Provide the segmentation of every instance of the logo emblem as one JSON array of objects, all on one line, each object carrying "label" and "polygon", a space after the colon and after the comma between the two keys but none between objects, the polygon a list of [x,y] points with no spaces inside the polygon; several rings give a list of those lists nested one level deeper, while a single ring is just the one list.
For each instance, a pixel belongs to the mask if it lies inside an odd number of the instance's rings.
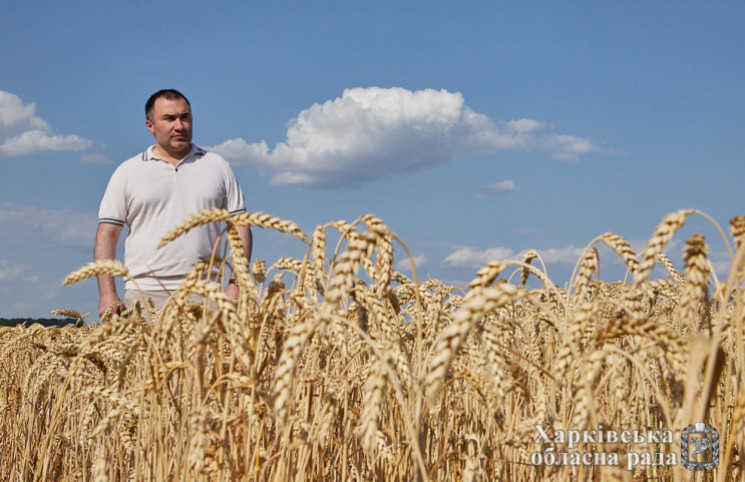
[{"label": "logo emblem", "polygon": [[690,425],[683,430],[681,436],[681,461],[683,466],[690,470],[711,470],[719,464],[719,432],[710,425],[699,422],[694,425]]}]

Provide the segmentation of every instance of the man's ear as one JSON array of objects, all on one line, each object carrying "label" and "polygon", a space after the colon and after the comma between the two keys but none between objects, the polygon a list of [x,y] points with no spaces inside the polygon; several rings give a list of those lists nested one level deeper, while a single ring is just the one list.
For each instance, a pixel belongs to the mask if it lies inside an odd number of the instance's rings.
[{"label": "man's ear", "polygon": [[150,134],[154,134],[154,127],[152,122],[148,119],[146,119],[146,125],[147,129],[152,133]]}]

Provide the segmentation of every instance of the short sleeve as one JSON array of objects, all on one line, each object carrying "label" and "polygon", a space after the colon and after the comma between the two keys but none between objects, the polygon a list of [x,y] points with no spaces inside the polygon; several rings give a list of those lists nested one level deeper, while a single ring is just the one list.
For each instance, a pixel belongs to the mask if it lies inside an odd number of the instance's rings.
[{"label": "short sleeve", "polygon": [[239,185],[232,169],[226,160],[225,162],[226,201],[226,208],[232,216],[246,212],[245,203],[243,193]]},{"label": "short sleeve", "polygon": [[123,166],[120,165],[112,175],[110,179],[100,204],[98,216],[99,218],[99,223],[109,223],[124,226],[127,217],[126,206],[124,171]]}]

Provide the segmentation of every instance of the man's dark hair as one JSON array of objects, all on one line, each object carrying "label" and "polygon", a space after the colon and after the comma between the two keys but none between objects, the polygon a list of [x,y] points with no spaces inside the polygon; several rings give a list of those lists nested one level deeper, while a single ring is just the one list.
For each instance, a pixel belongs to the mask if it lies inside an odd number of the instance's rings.
[{"label": "man's dark hair", "polygon": [[162,89],[150,96],[146,103],[145,108],[146,118],[151,121],[152,112],[154,104],[157,99],[162,97],[169,100],[174,100],[181,99],[185,100],[190,108],[190,103],[186,97],[178,91],[174,89]]}]

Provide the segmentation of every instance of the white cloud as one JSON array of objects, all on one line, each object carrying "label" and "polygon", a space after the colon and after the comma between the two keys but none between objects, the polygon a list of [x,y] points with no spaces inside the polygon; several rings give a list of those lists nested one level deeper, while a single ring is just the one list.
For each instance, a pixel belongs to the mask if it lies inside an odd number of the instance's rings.
[{"label": "white cloud", "polygon": [[[458,248],[444,259],[442,264],[446,267],[453,268],[463,268],[477,270],[481,268],[491,261],[517,260],[521,260],[527,250],[516,252],[510,248],[500,247],[493,247],[482,251],[471,247],[466,246]],[[553,263],[575,265],[580,258],[584,249],[570,245],[563,248],[558,248],[542,249],[536,250],[546,264],[555,264]]]},{"label": "white cloud", "polygon": [[245,162],[246,159],[252,159],[256,157],[259,157],[268,151],[268,145],[263,140],[259,143],[249,144],[241,138],[228,140],[216,146],[209,148],[220,153],[223,157],[236,163]]},{"label": "white cloud", "polygon": [[717,260],[713,259],[711,260],[714,271],[720,282],[725,282],[732,268],[732,263],[728,257],[725,259],[721,259]]},{"label": "white cloud", "polygon": [[21,100],[17,95],[4,91],[0,90],[0,134],[5,137],[16,135],[26,130],[33,130],[37,129],[44,130],[51,128],[48,124],[36,115],[36,107],[34,103],[24,105]]},{"label": "white cloud", "polygon": [[108,164],[112,164],[115,162],[102,154],[94,153],[81,157],[80,162],[84,164],[97,164],[101,165]]},{"label": "white cloud", "polygon": [[553,157],[561,160],[578,161],[580,156],[587,153],[598,150],[593,144],[591,140],[568,135],[563,135],[553,134],[546,137],[543,142],[546,148],[551,152]]},{"label": "white cloud", "polygon": [[[411,260],[408,256],[397,262],[395,268],[400,272],[412,272],[412,264]],[[418,271],[426,262],[426,257],[422,254],[418,254],[413,257],[414,264]]]},{"label": "white cloud", "polygon": [[502,195],[514,190],[516,186],[512,180],[506,180],[496,183],[489,184],[486,188],[479,191],[476,196],[481,198],[484,197],[494,197]]},{"label": "white cloud", "polygon": [[9,203],[1,203],[0,208],[0,243],[6,247],[48,246],[60,246],[92,248],[97,227],[98,218],[95,214],[72,211],[68,209],[60,210],[45,209],[32,206],[21,206]]},{"label": "white cloud", "polygon": [[47,151],[78,151],[86,149],[92,145],[92,141],[75,135],[54,135],[51,125],[36,115],[36,107],[34,103],[24,105],[20,97],[14,94],[0,90],[0,156],[22,156]]},{"label": "white cloud", "polygon": [[583,247],[575,247],[574,245],[570,245],[563,248],[551,248],[543,250],[536,250],[546,264],[551,264],[558,263],[574,265],[579,261],[585,248]]},{"label": "white cloud", "polygon": [[271,183],[320,188],[355,185],[399,173],[437,166],[471,153],[481,152],[492,153],[508,149],[532,150],[540,149],[549,151],[553,157],[560,159],[576,159],[582,154],[598,150],[590,140],[567,135],[541,134],[547,127],[547,123],[528,119],[519,119],[496,123],[484,115],[475,112],[466,106],[462,94],[430,89],[411,91],[399,87],[387,88],[372,87],[346,89],[340,97],[301,111],[287,129],[287,141],[278,143],[271,152],[265,141],[250,144],[241,138],[231,139],[211,148],[235,164],[251,164],[272,175]]},{"label": "white cloud", "polygon": [[[517,252],[509,248],[501,247],[495,247],[482,250],[467,246],[461,246],[456,249],[443,260],[442,265],[448,268],[458,268],[474,270],[478,270],[491,261],[518,260],[522,259],[527,249]],[[574,266],[580,261],[585,246],[578,247],[571,244],[565,247],[542,249],[536,249],[546,265],[559,264]],[[594,244],[598,251],[602,273],[604,267],[625,267],[625,261],[602,241]],[[728,253],[724,251],[710,251],[709,258],[720,280],[725,279],[731,268],[731,264]],[[684,243],[677,239],[672,239],[666,247],[665,251],[678,271],[682,273],[685,269],[685,264],[681,256],[679,247]],[[646,240],[630,240],[630,244],[635,253],[640,254],[646,245]],[[659,276],[664,278],[667,274],[664,267],[658,263],[655,267]]]},{"label": "white cloud", "polygon": [[60,135],[49,135],[42,131],[36,130],[32,130],[11,138],[5,139],[0,148],[0,155],[9,156],[19,156],[33,154],[46,151],[78,151],[86,149],[92,146],[92,141],[73,135],[64,136]]},{"label": "white cloud", "polygon": [[30,267],[27,266],[14,264],[6,260],[0,260],[0,282],[18,281],[25,273],[29,271]]},{"label": "white cloud", "polygon": [[443,266],[454,268],[465,268],[478,270],[490,261],[500,261],[510,259],[515,259],[516,253],[510,248],[499,247],[491,248],[481,251],[475,249],[471,247],[460,247],[444,259]]}]

